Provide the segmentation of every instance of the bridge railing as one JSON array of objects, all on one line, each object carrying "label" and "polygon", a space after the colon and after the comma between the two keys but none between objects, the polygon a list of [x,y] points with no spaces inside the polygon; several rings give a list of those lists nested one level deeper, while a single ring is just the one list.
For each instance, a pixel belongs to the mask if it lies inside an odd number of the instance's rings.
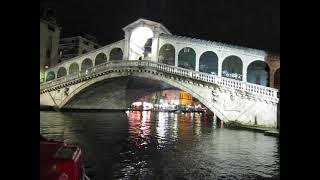
[{"label": "bridge railing", "polygon": [[110,61],[90,68],[79,72],[46,82],[40,85],[40,89],[44,89],[60,84],[64,82],[70,81],[106,71],[107,70],[118,68],[143,67],[147,67],[158,71],[177,75],[210,83],[219,84],[217,85],[228,87],[245,91],[256,94],[277,98],[277,94],[278,90],[276,89],[263,86],[241,81],[223,77],[219,77],[219,76],[196,71],[173,66],[155,62],[149,61],[125,61]]},{"label": "bridge railing", "polygon": [[278,90],[276,89],[263,86],[246,82],[241,81],[219,76],[205,73],[186,69],[172,66],[155,62],[151,62],[150,61],[146,62],[141,62],[142,65],[145,66],[151,67],[156,69],[159,71],[170,72],[168,73],[176,74],[181,76],[190,77],[190,78],[199,80],[224,86],[230,87],[236,89],[247,91],[252,93],[257,94],[274,97],[277,98],[277,94]]}]

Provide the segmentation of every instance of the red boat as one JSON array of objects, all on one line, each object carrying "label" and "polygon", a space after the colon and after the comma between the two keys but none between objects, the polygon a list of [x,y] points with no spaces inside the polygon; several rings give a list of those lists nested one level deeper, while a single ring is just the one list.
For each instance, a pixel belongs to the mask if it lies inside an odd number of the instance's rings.
[{"label": "red boat", "polygon": [[81,150],[78,146],[65,144],[66,143],[52,140],[48,140],[44,138],[44,137],[40,135],[40,179],[43,180],[90,180],[86,175],[84,170],[83,159]]}]

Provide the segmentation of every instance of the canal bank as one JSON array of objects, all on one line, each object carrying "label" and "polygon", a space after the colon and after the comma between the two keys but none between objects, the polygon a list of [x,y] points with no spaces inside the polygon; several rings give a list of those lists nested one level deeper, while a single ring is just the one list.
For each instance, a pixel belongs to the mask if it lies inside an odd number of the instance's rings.
[{"label": "canal bank", "polygon": [[279,129],[266,127],[254,126],[247,125],[243,125],[237,122],[230,122],[225,124],[226,127],[232,129],[240,129],[252,131],[264,133],[264,135],[268,136],[279,137],[280,135]]}]

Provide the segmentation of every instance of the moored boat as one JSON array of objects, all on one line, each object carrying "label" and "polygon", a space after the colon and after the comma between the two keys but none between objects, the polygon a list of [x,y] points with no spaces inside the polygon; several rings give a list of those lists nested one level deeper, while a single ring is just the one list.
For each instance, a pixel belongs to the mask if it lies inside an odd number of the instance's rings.
[{"label": "moored boat", "polygon": [[83,162],[83,158],[81,149],[77,146],[67,144],[63,142],[51,140],[47,140],[47,139],[40,135],[40,179],[43,180],[88,180],[90,179],[86,176]]}]

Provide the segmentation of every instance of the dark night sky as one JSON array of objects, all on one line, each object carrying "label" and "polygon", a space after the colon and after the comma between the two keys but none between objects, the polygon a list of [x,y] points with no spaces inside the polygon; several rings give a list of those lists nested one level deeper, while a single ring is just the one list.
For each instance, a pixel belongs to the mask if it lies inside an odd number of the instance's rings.
[{"label": "dark night sky", "polygon": [[280,0],[185,0],[181,1],[173,0],[100,0],[56,0],[57,20],[62,27],[63,36],[78,35],[81,33],[90,33],[96,36],[101,46],[124,38],[124,34],[121,28],[140,18],[143,18],[162,23],[165,26],[175,35],[186,36],[196,38],[221,42],[253,48],[261,49],[280,54]]}]

